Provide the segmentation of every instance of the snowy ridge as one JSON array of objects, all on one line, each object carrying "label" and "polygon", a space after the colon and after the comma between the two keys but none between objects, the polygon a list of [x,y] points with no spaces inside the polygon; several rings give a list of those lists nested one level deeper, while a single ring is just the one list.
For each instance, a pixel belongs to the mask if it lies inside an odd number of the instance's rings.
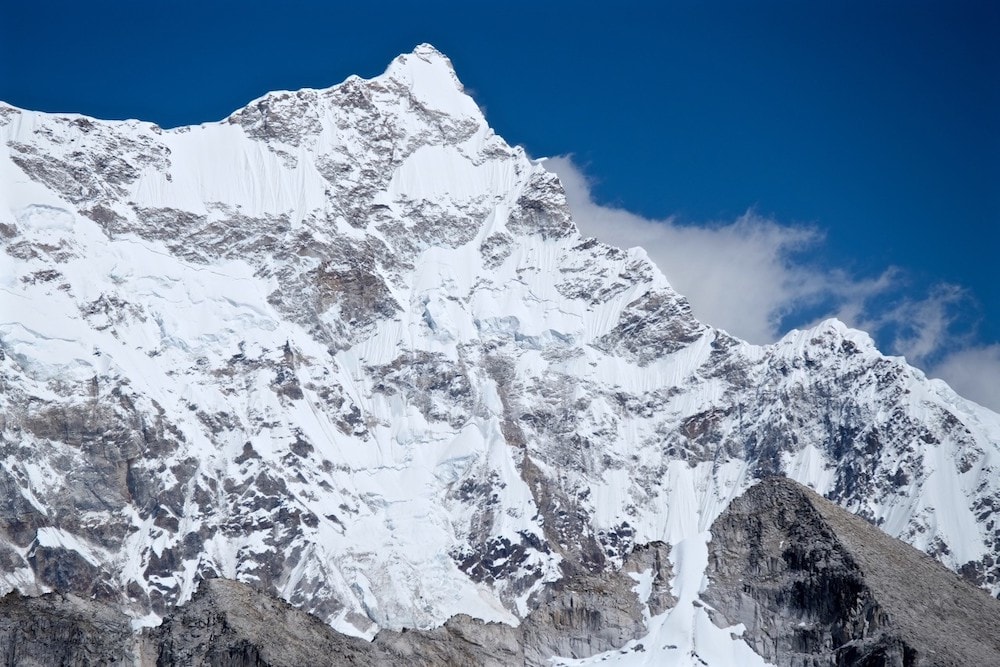
[{"label": "snowy ridge", "polygon": [[[202,576],[219,575],[261,585],[348,633],[371,638],[379,628],[432,627],[459,613],[515,624],[567,569],[597,572],[616,567],[634,546],[659,539],[674,546],[678,607],[650,620],[653,630],[683,653],[717,631],[695,604],[707,529],[729,501],[763,473],[783,471],[996,592],[1000,591],[1000,416],[966,401],[897,358],[881,356],[867,336],[831,320],[767,346],[752,346],[699,323],[640,248],[624,251],[578,236],[557,179],[494,134],[442,54],[424,44],[369,81],[353,77],[331,89],[270,93],[218,123],[165,131],[146,123],[35,113],[0,104],[0,383],[0,488],[10,509],[0,517],[3,588],[29,593],[65,588],[121,601],[144,624],[189,598]],[[746,649],[734,641],[722,663]]]}]

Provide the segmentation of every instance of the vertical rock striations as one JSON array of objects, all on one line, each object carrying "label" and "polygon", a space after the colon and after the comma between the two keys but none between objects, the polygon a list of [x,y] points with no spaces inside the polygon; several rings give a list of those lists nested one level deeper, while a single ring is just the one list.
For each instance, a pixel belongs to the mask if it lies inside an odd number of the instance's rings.
[{"label": "vertical rock striations", "polygon": [[710,583],[703,598],[714,607],[719,625],[742,623],[747,627],[745,639],[762,657],[782,667],[801,667],[881,665],[904,667],[923,665],[951,666],[1000,664],[1000,603],[948,571],[937,562],[791,480],[780,477],[767,478],[733,501],[712,526],[708,575]]},{"label": "vertical rock striations", "polygon": [[74,595],[53,593],[34,598],[24,597],[16,593],[11,593],[0,600],[0,664],[16,667],[43,667],[53,665],[69,667],[86,667],[97,665],[120,667],[131,666],[139,655],[139,638],[134,636],[127,616],[120,610],[101,602],[81,598]]}]

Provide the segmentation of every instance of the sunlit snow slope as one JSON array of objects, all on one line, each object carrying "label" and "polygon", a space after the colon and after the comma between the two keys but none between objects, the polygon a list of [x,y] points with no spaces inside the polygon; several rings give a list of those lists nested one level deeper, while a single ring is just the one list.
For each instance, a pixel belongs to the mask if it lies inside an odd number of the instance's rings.
[{"label": "sunlit snow slope", "polygon": [[783,471],[997,593],[1000,589],[1000,419],[896,358],[881,356],[868,336],[832,320],[760,348],[699,323],[641,249],[620,250],[577,235],[557,178],[494,134],[442,55],[424,44],[372,80],[352,78],[330,89],[267,94],[221,122],[166,131],[148,123],[35,113],[0,104],[0,496],[0,580],[5,591],[72,590],[124,603],[142,624],[189,598],[199,578],[214,574],[262,585],[346,632],[370,638],[380,627],[431,627],[460,612],[513,624],[531,610],[545,586],[569,573],[616,569],[634,546],[659,539],[673,546],[677,611],[652,616],[652,626],[690,659],[741,660],[747,646],[712,625],[697,603],[708,527],[731,498],[768,472]]}]

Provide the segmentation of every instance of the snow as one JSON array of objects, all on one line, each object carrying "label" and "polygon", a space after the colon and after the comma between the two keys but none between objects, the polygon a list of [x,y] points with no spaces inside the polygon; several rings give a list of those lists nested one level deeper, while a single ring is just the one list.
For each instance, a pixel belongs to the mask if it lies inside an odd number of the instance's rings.
[{"label": "snow", "polygon": [[477,165],[456,146],[422,146],[408,156],[394,172],[387,189],[382,195],[376,198],[375,203],[395,203],[399,198],[436,200],[445,196],[458,205],[485,197],[505,196],[518,185],[514,164],[507,162],[487,161]]},{"label": "snow", "polygon": [[[629,642],[620,648],[583,659],[553,658],[552,665],[568,666],[599,665],[629,667],[675,666],[679,667],[730,666],[751,667],[768,665],[740,637],[745,629],[740,625],[721,629],[712,622],[706,605],[699,597],[705,586],[705,573],[708,563],[708,531],[690,535],[675,545],[670,558],[676,573],[671,585],[672,593],[679,599],[672,609],[649,619],[649,632],[646,636]],[[649,583],[646,575],[639,575],[637,590],[648,598]]]},{"label": "snow", "polygon": [[468,116],[479,117],[481,114],[477,105],[464,91],[448,59],[428,43],[417,46],[411,54],[398,56],[387,69],[385,77],[399,79],[407,84],[415,99],[435,110],[451,116]]},{"label": "snow", "polygon": [[833,487],[835,480],[836,468],[826,455],[813,444],[808,443],[795,453],[786,452],[784,456],[785,460],[783,468],[790,477],[811,488],[822,496],[828,493]]},{"label": "snow", "polygon": [[37,530],[36,537],[36,543],[42,547],[62,549],[76,552],[90,564],[97,566],[108,560],[109,555],[101,548],[65,531],[51,527],[42,527]]},{"label": "snow", "polygon": [[[528,459],[586,515],[595,534],[628,525],[636,545],[658,539],[671,544],[678,606],[650,619],[647,637],[579,664],[759,664],[733,628],[716,628],[701,599],[710,526],[733,498],[754,482],[751,451],[771,447],[779,470],[824,494],[835,493],[844,470],[864,446],[862,425],[880,435],[883,446],[864,462],[882,485],[868,496],[841,499],[879,521],[885,531],[926,549],[943,540],[952,568],[989,553],[991,537],[972,507],[996,494],[1000,472],[1000,418],[874,348],[871,338],[833,319],[788,335],[773,346],[754,346],[694,324],[694,341],[642,363],[601,344],[638,300],[651,295],[674,307],[681,301],[641,249],[619,251],[581,239],[512,230],[527,201],[540,219],[564,214],[561,193],[545,191],[545,170],[494,135],[443,55],[423,44],[375,79],[261,98],[292,129],[278,137],[253,138],[255,116],[166,131],[144,123],[95,121],[80,151],[131,160],[137,175],[87,196],[29,176],[12,158],[21,143],[55,159],[68,159],[85,137],[71,125],[84,117],[14,111],[0,132],[0,221],[15,230],[0,268],[1,430],[30,451],[0,460],[23,497],[54,523],[38,530],[39,544],[70,549],[114,572],[119,585],[172,590],[185,602],[207,570],[255,581],[261,564],[277,564],[273,590],[296,603],[323,603],[324,620],[343,632],[370,638],[382,627],[434,627],[458,612],[515,625],[528,611],[532,593],[560,577],[558,550],[530,550],[510,578],[538,574],[527,590],[509,591],[507,579],[478,583],[458,567],[455,555],[493,540],[546,542],[545,518],[522,472]],[[63,459],[82,455],[19,424],[41,406],[61,403],[114,405],[127,396],[149,427],[162,415],[169,451],[152,456],[150,482],[182,501],[159,517],[128,503],[103,519],[120,522],[124,539],[107,551],[56,522],[68,483],[56,470]],[[397,306],[363,326],[346,326],[347,299],[334,289],[324,311],[312,273],[348,249],[357,251]],[[146,575],[151,559],[207,534],[199,553],[168,572]],[[23,569],[0,575],[0,587],[39,590],[33,572]],[[98,203],[121,217],[123,230],[103,227],[89,209]],[[258,490],[287,512],[316,519],[298,524],[255,502]],[[837,433],[858,431],[839,460],[831,454]],[[499,237],[509,252],[490,261],[481,247]],[[431,358],[431,367],[406,375],[406,358]],[[912,438],[890,442],[885,433],[914,425]],[[275,246],[239,244],[240,235],[275,239]],[[134,623],[150,626],[158,619],[137,605]],[[637,575],[636,594],[649,597],[649,573]],[[363,101],[338,105],[339,94],[353,89]],[[392,132],[371,133],[369,112]],[[674,321],[652,321],[667,339]],[[373,625],[358,628],[351,614],[367,615]],[[280,393],[278,377],[299,391]]]}]

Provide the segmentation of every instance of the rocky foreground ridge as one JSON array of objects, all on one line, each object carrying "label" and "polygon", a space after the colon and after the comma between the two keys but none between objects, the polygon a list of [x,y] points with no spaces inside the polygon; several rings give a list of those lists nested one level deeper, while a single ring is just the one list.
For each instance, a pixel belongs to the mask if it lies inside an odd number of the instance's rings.
[{"label": "rocky foreground ridge", "polygon": [[[771,663],[783,666],[958,666],[1000,664],[1000,603],[923,554],[786,478],[772,477],[761,482],[729,506],[712,526],[706,598],[716,623],[744,622],[746,641]],[[661,543],[640,547],[630,555],[622,574],[562,582],[557,592],[516,627],[457,615],[435,630],[381,630],[371,642],[338,633],[318,619],[250,585],[226,579],[204,579],[193,599],[169,615],[161,626],[133,635],[127,615],[105,603],[54,593],[31,599],[12,592],[0,602],[0,642],[8,665],[150,665],[209,664],[219,667],[329,665],[544,665],[552,655],[586,656],[623,646],[643,634],[642,604],[655,614],[677,602],[669,593],[670,571],[664,569],[669,548]],[[654,585],[647,600],[640,600],[624,574],[650,572]],[[648,649],[632,641],[626,651],[640,656]]]},{"label": "rocky foreground ridge", "polygon": [[927,665],[948,666],[1000,664],[1000,602],[947,571],[927,555],[886,535],[875,527],[787,478],[774,477],[764,480],[732,503],[713,525],[705,601],[713,607],[713,620],[722,625],[745,624],[745,640],[769,662],[788,667],[831,665]]},{"label": "rocky foreground ridge", "polygon": [[[640,545],[666,544],[672,606],[621,607],[657,643],[635,638],[634,626],[602,641],[658,646],[683,664],[749,664],[755,658],[737,628],[711,623],[700,585],[709,568],[709,528],[735,497],[769,474],[785,474],[921,550],[995,595],[1000,591],[1000,416],[969,402],[896,357],[882,356],[867,335],[830,320],[766,346],[751,345],[701,323],[641,249],[621,250],[578,235],[557,177],[494,134],[444,56],[424,44],[369,81],[354,77],[330,89],[269,93],[221,122],[167,130],[139,121],[108,122],[74,115],[37,113],[0,104],[0,590],[35,596],[53,591],[121,609],[137,626],[156,626],[193,597],[202,579],[231,579],[282,599],[345,634],[366,640],[408,628],[433,632],[458,615],[519,627],[578,582],[623,581],[651,600],[653,581],[640,571],[622,575]],[[537,644],[566,657],[604,648],[565,641]]]}]

